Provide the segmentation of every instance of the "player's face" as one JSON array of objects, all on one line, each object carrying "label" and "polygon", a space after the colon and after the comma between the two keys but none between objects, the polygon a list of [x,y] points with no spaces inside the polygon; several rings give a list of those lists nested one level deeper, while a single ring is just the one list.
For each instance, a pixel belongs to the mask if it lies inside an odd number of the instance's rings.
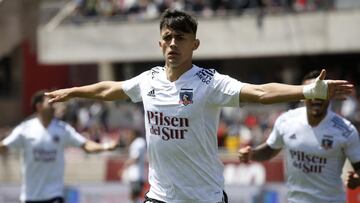
[{"label": "player's face", "polygon": [[43,101],[40,106],[39,105],[38,111],[44,113],[51,115],[53,115],[54,111],[54,109],[53,104],[50,104],[49,102],[49,98],[47,97],[45,97]]},{"label": "player's face", "polygon": [[192,55],[194,50],[196,50],[199,45],[199,40],[196,39],[194,34],[190,33],[179,32],[165,26],[160,32],[161,38],[159,41],[159,45],[161,49],[165,59],[165,65],[170,68],[187,67],[191,67],[192,63]]},{"label": "player's face", "polygon": [[[310,100],[305,100],[305,105],[307,109],[308,115],[309,115],[316,118],[321,118],[325,116],[326,115],[329,104],[329,100],[315,99],[308,99]],[[303,84],[305,85],[314,82],[315,79],[308,79],[310,80],[305,80]]]}]

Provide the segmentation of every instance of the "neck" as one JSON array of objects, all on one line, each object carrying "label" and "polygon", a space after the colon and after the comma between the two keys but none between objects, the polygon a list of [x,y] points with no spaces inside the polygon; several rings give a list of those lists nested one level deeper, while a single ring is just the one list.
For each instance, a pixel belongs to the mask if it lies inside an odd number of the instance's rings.
[{"label": "neck", "polygon": [[182,66],[178,66],[176,67],[174,66],[168,65],[164,66],[166,67],[166,71],[167,79],[172,82],[177,80],[180,76],[190,69],[191,69],[192,65],[192,63]]},{"label": "neck", "polygon": [[317,126],[324,118],[326,115],[326,113],[324,113],[324,114],[317,117],[316,116],[312,116],[308,111],[307,116],[308,124],[313,127]]},{"label": "neck", "polygon": [[53,118],[52,116],[42,114],[38,113],[37,116],[44,127],[47,128],[51,122]]}]

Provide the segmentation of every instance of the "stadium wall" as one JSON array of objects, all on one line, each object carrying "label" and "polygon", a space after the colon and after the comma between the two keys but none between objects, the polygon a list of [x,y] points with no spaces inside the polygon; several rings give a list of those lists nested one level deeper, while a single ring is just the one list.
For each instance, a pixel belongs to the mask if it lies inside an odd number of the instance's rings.
[{"label": "stadium wall", "polygon": [[[198,36],[201,41],[200,49],[195,52],[195,59],[215,59],[238,58],[305,55],[332,53],[351,53],[360,51],[360,41],[358,37],[360,33],[360,9],[323,11],[304,13],[290,13],[260,16],[254,15],[230,16],[205,19],[199,18]],[[49,30],[42,26],[38,29],[38,39],[39,59],[41,63],[55,64],[60,63],[97,63],[101,61],[122,62],[149,61],[161,60],[162,56],[158,46],[159,33],[157,19],[156,21],[128,22],[104,22],[76,24],[68,23]]]}]

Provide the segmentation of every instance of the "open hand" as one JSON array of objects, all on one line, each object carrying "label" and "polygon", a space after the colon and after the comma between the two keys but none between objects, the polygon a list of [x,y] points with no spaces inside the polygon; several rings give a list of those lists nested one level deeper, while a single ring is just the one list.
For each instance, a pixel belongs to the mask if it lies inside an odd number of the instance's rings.
[{"label": "open hand", "polygon": [[326,82],[327,86],[327,99],[339,99],[343,100],[346,99],[347,96],[350,95],[354,87],[354,85],[345,80],[324,80],[326,76],[326,72],[325,69],[322,69],[322,70],[318,78],[318,79]]},{"label": "open hand", "polygon": [[70,99],[71,98],[70,93],[71,93],[70,89],[60,89],[51,92],[47,92],[46,91],[45,96],[49,97],[49,103],[62,102],[64,102]]}]

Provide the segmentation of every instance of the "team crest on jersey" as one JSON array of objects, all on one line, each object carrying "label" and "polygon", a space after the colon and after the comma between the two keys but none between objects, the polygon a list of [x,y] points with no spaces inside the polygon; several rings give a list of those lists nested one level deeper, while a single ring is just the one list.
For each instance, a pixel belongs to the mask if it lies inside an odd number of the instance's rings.
[{"label": "team crest on jersey", "polygon": [[183,88],[180,90],[180,94],[179,96],[180,98],[179,103],[184,105],[185,106],[186,106],[193,103],[193,89],[187,89]]},{"label": "team crest on jersey", "polygon": [[332,148],[333,144],[333,137],[329,135],[324,135],[322,140],[321,143],[322,148],[326,149],[327,150]]},{"label": "team crest on jersey", "polygon": [[55,136],[52,136],[52,139],[54,143],[59,143],[60,139],[61,138],[57,135],[53,135]]}]

